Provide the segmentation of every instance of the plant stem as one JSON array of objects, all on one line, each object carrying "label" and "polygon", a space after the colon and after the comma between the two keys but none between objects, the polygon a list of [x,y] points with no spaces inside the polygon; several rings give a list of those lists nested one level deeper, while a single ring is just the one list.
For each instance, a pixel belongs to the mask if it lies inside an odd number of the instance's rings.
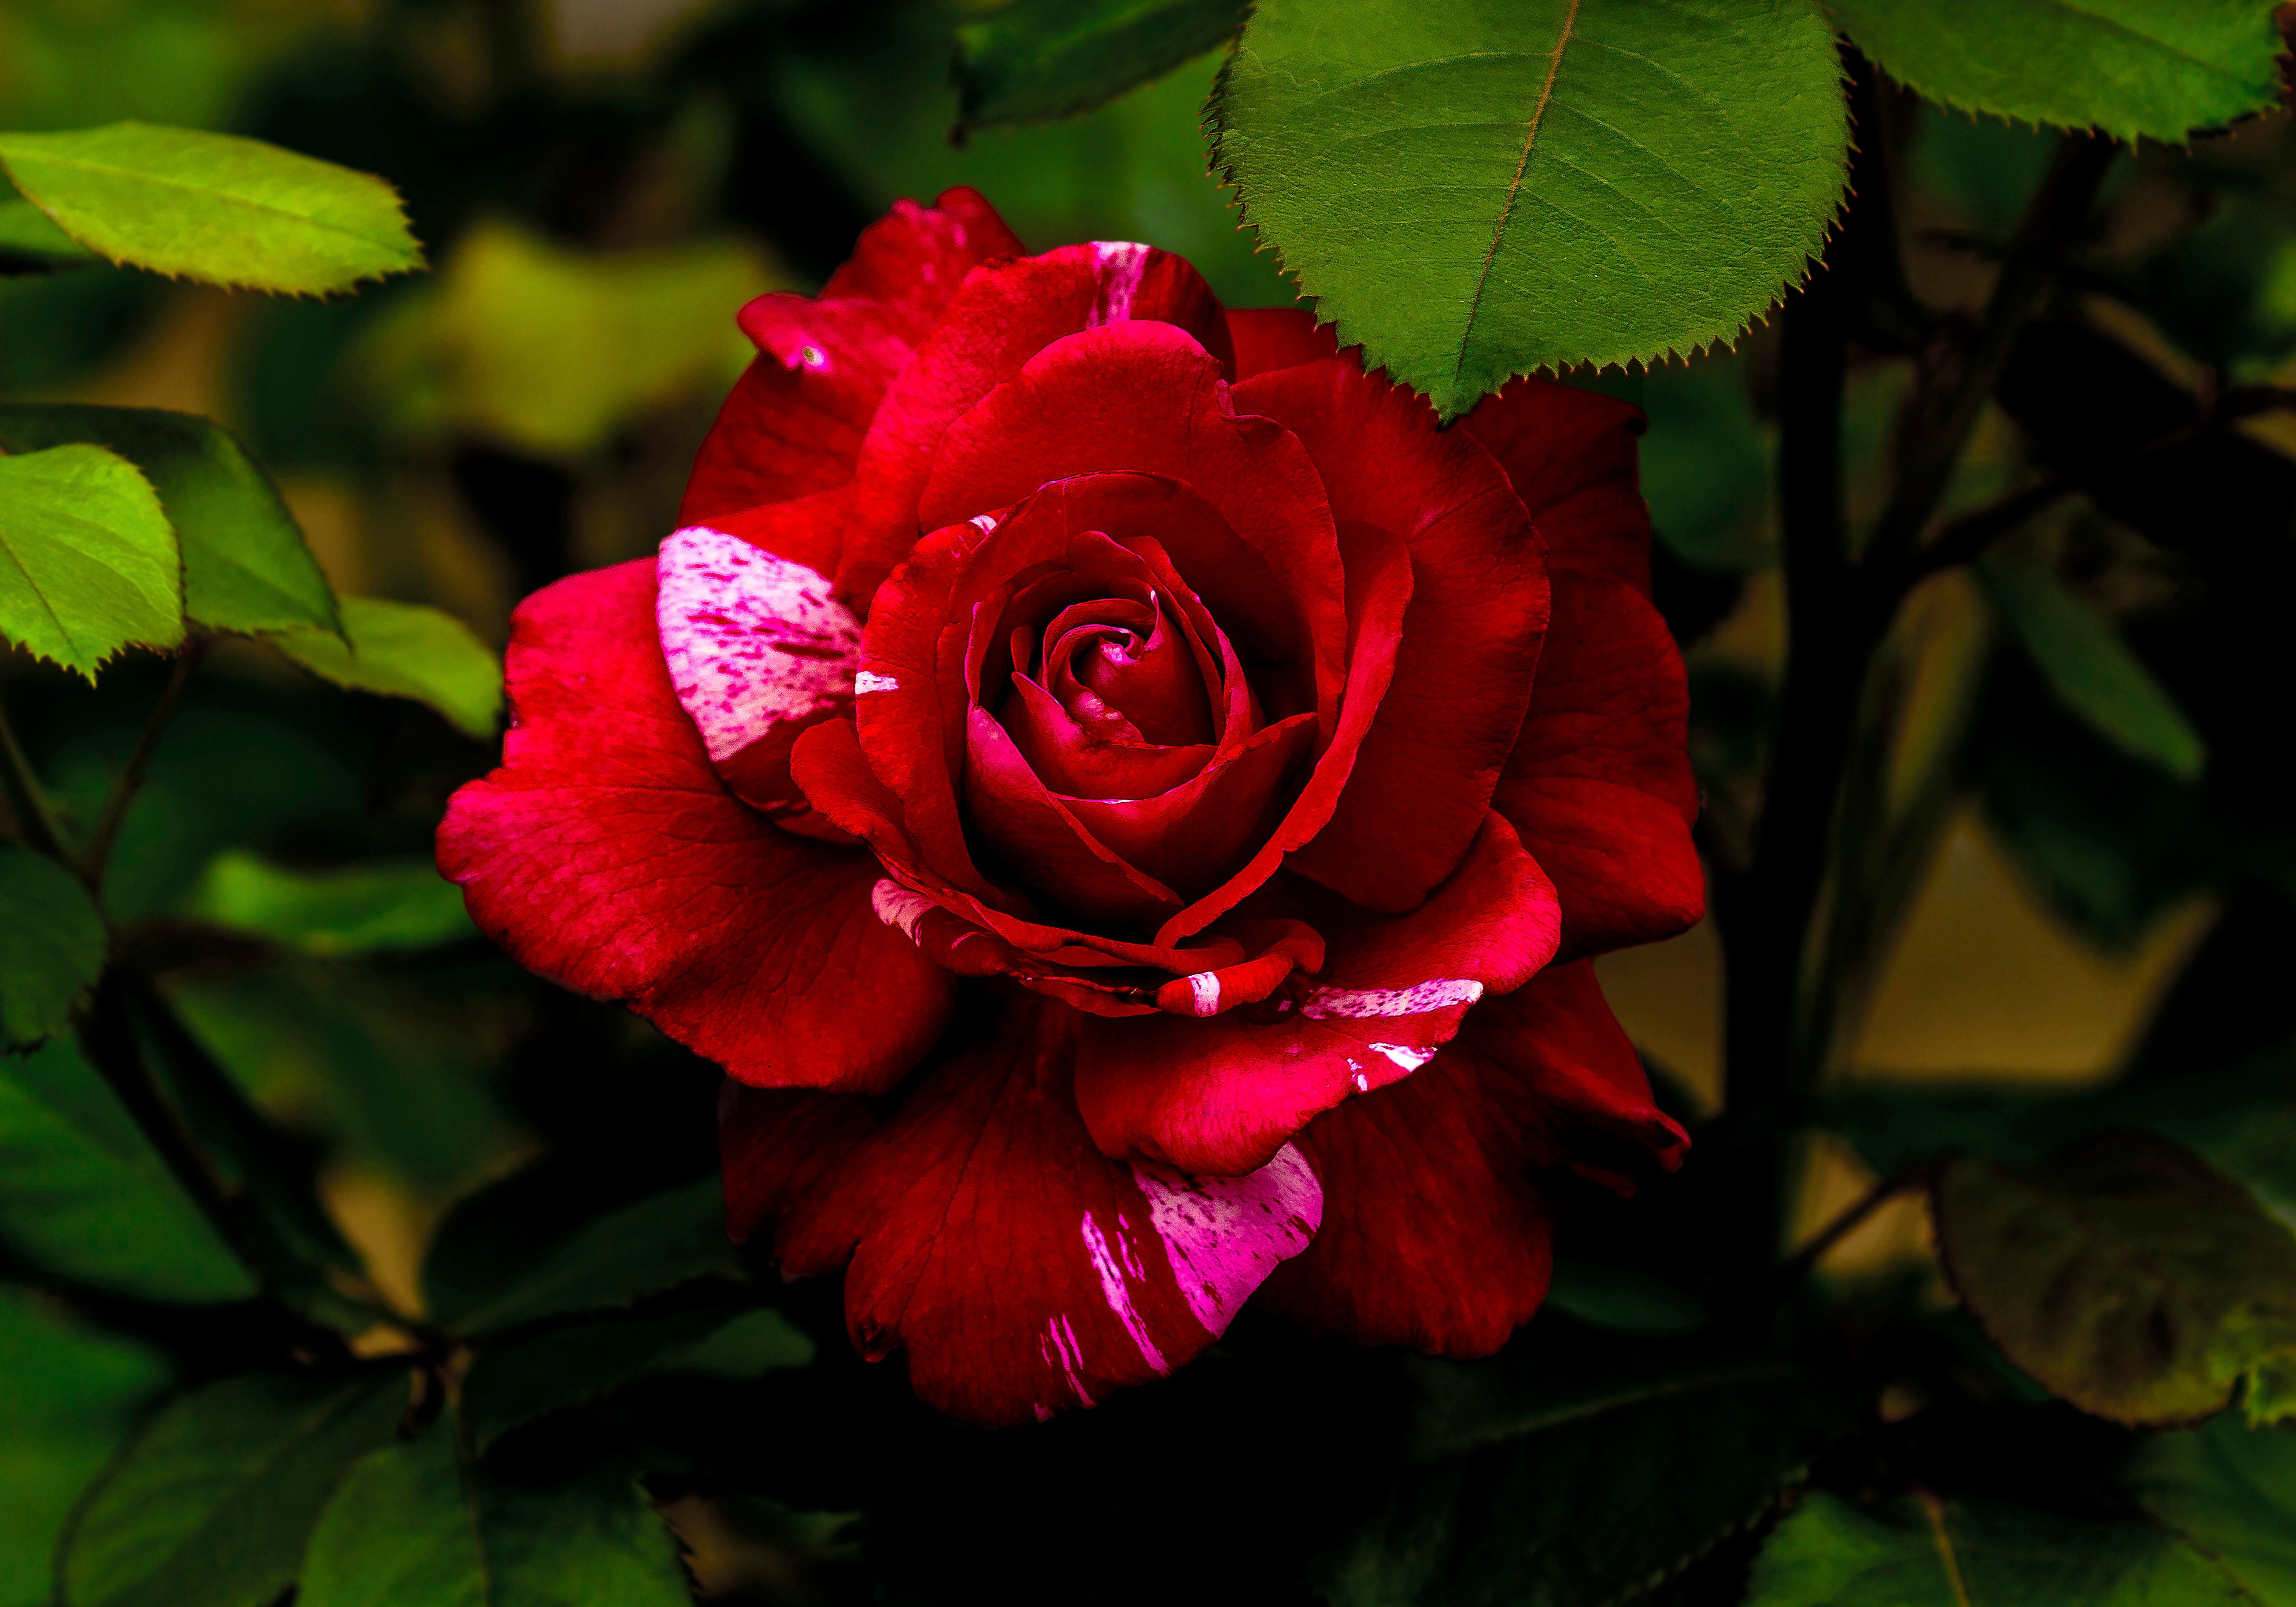
[{"label": "plant stem", "polygon": [[1935,1168],[1925,1162],[1907,1167],[1876,1183],[1868,1192],[1833,1220],[1779,1268],[1775,1282],[1775,1291],[1782,1299],[1816,1267],[1820,1260],[1886,1203],[1904,1193],[1927,1185]]},{"label": "plant stem", "polygon": [[[1784,310],[1779,356],[1780,504],[1789,640],[1759,821],[1749,868],[1718,893],[1727,950],[1725,1102],[1739,1156],[1730,1161],[1726,1258],[1742,1273],[1769,1266],[1776,1255],[1795,1179],[1795,1130],[1804,1123],[1823,1068],[1824,1046],[1804,1029],[1803,973],[1829,863],[1841,784],[1870,666],[1898,607],[1913,556],[2017,337],[2042,302],[2064,242],[2084,225],[2114,150],[2108,141],[2069,135],[2027,209],[1969,351],[1948,379],[1915,396],[1897,487],[1871,541],[1853,562],[1844,513],[1840,433],[1847,351],[1845,270],[1822,266]],[[1859,213],[1853,171],[1853,202],[1840,257],[1845,265],[1873,255],[1869,237],[1881,220]]]},{"label": "plant stem", "polygon": [[2065,135],[2042,182],[2025,209],[1974,338],[1952,382],[1937,394],[1915,402],[1918,427],[1906,440],[1896,487],[1868,545],[1870,558],[1881,565],[1893,564],[1913,550],[1937,508],[2018,335],[2039,307],[2053,282],[2063,246],[2084,227],[2117,149],[2111,141],[2090,133]]},{"label": "plant stem", "polygon": [[114,782],[84,854],[79,871],[91,889],[101,887],[105,867],[129,806],[140,790],[159,742],[171,721],[204,646],[195,639],[176,653],[168,682],[142,731],[127,764]]},{"label": "plant stem", "polygon": [[44,792],[8,719],[4,707],[0,707],[0,789],[4,789],[8,807],[21,840],[29,848],[70,865],[69,856]]}]

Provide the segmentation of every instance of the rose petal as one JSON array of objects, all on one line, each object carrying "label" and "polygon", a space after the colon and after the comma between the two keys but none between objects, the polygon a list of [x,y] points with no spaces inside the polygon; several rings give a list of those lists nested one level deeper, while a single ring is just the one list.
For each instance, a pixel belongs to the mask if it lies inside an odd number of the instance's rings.
[{"label": "rose petal", "polygon": [[1493,800],[1554,881],[1562,908],[1562,952],[1569,958],[1669,937],[1697,922],[1704,910],[1704,876],[1692,836],[1699,799],[1687,754],[1688,694],[1683,664],[1665,622],[1642,594],[1622,580],[1571,570],[1556,578],[1554,611],[1529,713]]},{"label": "rose petal", "polygon": [[1482,443],[1501,463],[1547,545],[1548,566],[1553,574],[1578,570],[1622,580],[1649,594],[1649,513],[1637,488],[1636,442],[1645,428],[1642,411],[1617,398],[1536,377],[1519,378],[1477,406],[1458,428]]},{"label": "rose petal", "polygon": [[1014,496],[946,519],[920,514],[920,503],[942,438],[955,422],[1046,346],[1079,331],[1132,321],[1155,321],[1175,326],[1224,369],[1232,359],[1222,311],[1210,289],[1184,259],[1129,242],[1097,242],[983,266],[968,277],[914,360],[886,393],[856,462],[857,508],[844,565],[837,575],[841,591],[866,596],[905,556],[920,534],[1015,500]]},{"label": "rose petal", "polygon": [[1679,1165],[1684,1141],[1679,1128],[1654,1109],[1640,1064],[1585,963],[1549,968],[1517,993],[1478,1004],[1456,1039],[1414,1077],[1320,1115],[1297,1141],[1314,1160],[1327,1192],[1324,1225],[1311,1248],[1269,1279],[1260,1300],[1316,1333],[1466,1358],[1495,1352],[1542,1301],[1552,1264],[1550,1212],[1528,1169],[1563,1163],[1592,1131],[1619,1165]]},{"label": "rose petal", "polygon": [[712,771],[701,736],[676,701],[657,635],[655,563],[650,558],[564,579],[529,598],[515,613],[505,668],[513,718],[501,768],[455,793],[438,834],[440,871],[463,887],[473,922],[527,967],[585,993],[625,1000],[670,1035],[747,1082],[874,1090],[896,1081],[937,1037],[953,996],[947,977],[875,919],[868,900],[879,871],[869,853],[794,838],[740,802]]},{"label": "rose petal", "polygon": [[1077,1085],[1079,1106],[1096,1142],[1108,1155],[1143,1155],[1206,1173],[1237,1173],[1259,1164],[1313,1117],[1349,1097],[1411,1075],[1449,1039],[1483,993],[1516,988],[1545,964],[1554,950],[1558,921],[1553,889],[1504,821],[1493,815],[1458,871],[1416,911],[1401,917],[1359,917],[1351,927],[1332,911],[1308,916],[1328,944],[1324,970],[1296,1009],[1270,1021],[1244,1011],[1195,1021],[1174,1017],[1086,1024]]},{"label": "rose petal", "polygon": [[1294,307],[1275,308],[1227,309],[1226,320],[1235,355],[1235,378],[1238,382],[1261,373],[1337,356],[1336,324],[1317,323],[1312,312]]},{"label": "rose petal", "polygon": [[1234,388],[1235,408],[1274,418],[1300,439],[1314,459],[1341,526],[1369,526],[1400,537],[1410,547],[1414,587],[1392,678],[1333,818],[1292,865],[1373,909],[1408,910],[1450,873],[1476,835],[1527,707],[1549,605],[1538,538],[1522,505],[1490,455],[1462,433],[1439,431],[1426,402],[1345,359],[1269,372]]},{"label": "rose petal", "polygon": [[[1281,426],[1234,415],[1226,407],[1218,362],[1186,334],[1162,324],[1134,323],[1095,328],[1053,342],[947,428],[917,509],[931,529],[1012,506],[1053,480],[1121,471],[1165,476],[1188,486],[1261,559],[1304,627],[1320,719],[1328,733],[1343,674],[1345,584],[1324,489],[1308,456]],[[1151,530],[1226,628],[1234,629],[1213,584],[1163,532]]]},{"label": "rose petal", "polygon": [[1078,1017],[1064,1006],[1014,991],[977,1032],[922,1072],[882,1125],[801,1188],[767,1172],[808,1163],[812,1151],[747,1138],[766,1122],[735,1124],[746,1141],[728,1152],[729,1193],[766,1204],[776,1218],[773,1252],[791,1275],[832,1271],[847,1261],[845,1304],[856,1345],[874,1358],[905,1349],[913,1386],[931,1405],[978,1423],[1006,1425],[1102,1401],[1118,1387],[1151,1381],[1201,1353],[1275,1267],[1309,1242],[1321,1213],[1314,1172],[1290,1149],[1249,1177],[1201,1180],[1107,1160],[1091,1146],[1069,1090]]},{"label": "rose petal", "polygon": [[817,571],[708,527],[686,527],[663,540],[658,561],[657,624],[676,700],[700,731],[711,763],[747,803],[776,818],[809,811],[788,774],[788,753],[803,728],[849,709],[860,635],[860,621],[830,594],[830,582]]},{"label": "rose petal", "polygon": [[743,309],[739,321],[762,353],[738,381],[701,449],[681,508],[680,523],[704,523],[754,505],[810,495],[847,480],[886,386],[902,371],[969,269],[987,258],[1020,252],[1021,246],[978,193],[958,187],[944,193],[931,209],[904,201],[862,234],[851,259],[833,275],[817,299],[778,293],[760,298]]}]

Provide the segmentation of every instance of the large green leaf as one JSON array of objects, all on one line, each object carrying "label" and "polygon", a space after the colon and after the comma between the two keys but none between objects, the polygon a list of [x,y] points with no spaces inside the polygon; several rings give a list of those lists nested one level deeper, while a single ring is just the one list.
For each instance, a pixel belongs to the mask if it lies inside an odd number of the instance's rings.
[{"label": "large green leaf", "polygon": [[738,1309],[722,1302],[665,1311],[619,1315],[537,1332],[488,1347],[471,1368],[464,1389],[472,1430],[482,1447],[505,1430],[600,1397],[640,1376],[690,1372],[740,1380],[809,1363],[813,1344],[778,1313],[767,1308]]},{"label": "large green leaf", "polygon": [[2150,1517],[2212,1556],[2263,1607],[2296,1607],[2296,1427],[2251,1428],[2227,1414],[2196,1431],[2150,1436],[2124,1477],[2128,1487]]},{"label": "large green leaf", "polygon": [[205,131],[125,122],[70,133],[0,135],[0,169],[72,239],[115,261],[227,286],[313,295],[343,290],[362,280],[418,268],[422,259],[393,190],[381,180],[246,138]]},{"label": "large green leaf", "polygon": [[0,405],[0,449],[25,453],[78,441],[102,447],[133,462],[151,482],[181,541],[185,612],[193,622],[214,629],[254,632],[303,626],[335,632],[341,626],[334,597],[292,515],[268,479],[232,435],[206,419],[162,410],[51,405]]},{"label": "large green leaf", "polygon": [[432,947],[472,935],[459,889],[442,879],[430,857],[376,861],[322,872],[284,870],[245,850],[229,850],[212,859],[182,905],[183,911],[217,924],[258,935],[316,955],[331,956]]},{"label": "large green leaf", "polygon": [[270,639],[292,660],[315,673],[344,687],[425,702],[465,733],[482,738],[495,734],[503,709],[502,663],[461,621],[430,606],[356,597],[340,600],[346,640],[309,627],[271,634]]},{"label": "large green leaf", "polygon": [[74,874],[53,861],[12,844],[0,844],[0,1047],[19,1048],[37,1044],[62,1029],[102,972],[107,948],[106,925],[85,887]]},{"label": "large green leaf", "polygon": [[256,1286],[216,1231],[187,1201],[104,1083],[69,1042],[56,1041],[27,1057],[0,1058],[0,1238],[39,1265],[70,1279],[144,1298],[184,1301],[220,1301],[250,1297]]},{"label": "large green leaf", "polygon": [[465,1332],[499,1331],[551,1316],[620,1307],[678,1284],[708,1277],[738,1275],[741,1264],[725,1229],[722,1185],[715,1176],[598,1218],[546,1256],[522,1278],[457,1322]]},{"label": "large green leaf", "polygon": [[1011,0],[957,27],[955,65],[961,125],[980,126],[1060,116],[1089,108],[1172,70],[1234,35],[1242,24],[1250,0]]},{"label": "large green leaf", "polygon": [[66,1538],[60,1568],[59,1607],[266,1607],[293,1582],[311,1528],[350,1464],[390,1440],[407,1400],[405,1375],[395,1373],[348,1382],[265,1373],[230,1379],[186,1396],[152,1419],[94,1488]]},{"label": "large green leaf", "polygon": [[1471,1365],[1418,1363],[1424,1395],[1412,1464],[1375,1519],[1364,1528],[1324,1588],[1337,1607],[1464,1602],[1557,1607],[1622,1599],[1662,1580],[1763,1513],[1846,1421],[1841,1404],[1812,1375],[1783,1360],[1585,1335],[1568,1341],[1552,1318],[1497,1360]]},{"label": "large green leaf", "polygon": [[2058,697],[2115,745],[2182,780],[2197,778],[2205,763],[2205,746],[2173,700],[2126,645],[2109,621],[2037,566],[1988,561],[1977,570],[1991,599]]},{"label": "large green leaf", "polygon": [[181,567],[176,537],[152,487],[130,462],[94,446],[75,445],[15,455],[0,455],[0,636],[91,679],[104,661],[131,644],[168,649],[184,640]]},{"label": "large green leaf", "polygon": [[2280,91],[2274,0],[1827,0],[1828,7],[1861,50],[1897,78],[1931,99],[1964,111],[2068,127],[2095,127],[2126,141],[2142,135],[2181,143],[2190,133],[2275,107]]},{"label": "large green leaf", "polygon": [[101,1470],[133,1425],[135,1416],[167,1378],[164,1360],[146,1349],[71,1323],[42,1298],[17,1290],[0,1290],[0,1603],[18,1607],[47,1602],[56,1538],[82,1488]]},{"label": "large green leaf", "polygon": [[1428,395],[1447,419],[1514,376],[1544,366],[1620,364],[1733,340],[1816,256],[1846,178],[1847,118],[1832,31],[1803,0],[1260,0],[1214,100],[1218,165],[1238,187],[1247,216],[1346,343],[1364,342],[1367,362]]},{"label": "large green leaf", "polygon": [[1940,1170],[1932,1194],[1940,1253],[1956,1290],[1989,1337],[2011,1360],[2061,1398],[2096,1414],[2138,1425],[2185,1423],[2224,1408],[2239,1390],[2296,1361],[2296,1236],[2244,1191],[2181,1147],[2147,1134],[2112,1133],[2085,1142],[2026,1174],[1988,1160],[1956,1160]]},{"label": "large green leaf", "polygon": [[2171,1535],[2141,1523],[2091,1521],[1993,1500],[1939,1504],[1909,1496],[1869,1513],[1822,1491],[1808,1497],[1774,1532],[1755,1566],[1746,1607],[2234,1607],[2254,1601],[2209,1554]]},{"label": "large green leaf", "polygon": [[374,1452],[353,1470],[313,1531],[297,1597],[299,1607],[683,1607],[691,1600],[674,1542],[628,1472],[606,1460],[579,1465],[549,1480],[514,1480],[490,1468],[473,1468],[460,1455],[452,1424],[441,1423],[414,1440]]}]

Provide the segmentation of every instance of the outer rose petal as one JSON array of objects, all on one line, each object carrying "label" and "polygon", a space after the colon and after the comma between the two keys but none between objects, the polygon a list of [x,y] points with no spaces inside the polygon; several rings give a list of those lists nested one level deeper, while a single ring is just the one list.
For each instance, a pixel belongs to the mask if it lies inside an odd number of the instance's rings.
[{"label": "outer rose petal", "polygon": [[887,393],[856,463],[855,514],[836,578],[845,594],[865,603],[920,536],[947,521],[919,518],[918,507],[942,437],[957,419],[1052,342],[1079,331],[1137,320],[1168,323],[1183,329],[1225,368],[1231,359],[1226,327],[1216,297],[1185,260],[1133,242],[1094,242],[986,266],[969,277],[915,360]]},{"label": "outer rose petal", "polygon": [[967,187],[947,191],[930,209],[904,200],[859,236],[853,258],[832,276],[817,299],[779,293],[761,297],[742,309],[739,321],[762,354],[738,381],[701,449],[681,507],[680,524],[700,523],[758,504],[809,495],[845,482],[888,384],[905,368],[968,271],[981,261],[1023,249],[983,198]]},{"label": "outer rose petal", "polygon": [[1695,923],[1704,911],[1704,877],[1692,836],[1699,799],[1687,754],[1688,694],[1683,664],[1666,624],[1643,594],[1620,579],[1570,571],[1556,578],[1554,613],[1529,712],[1493,801],[1555,882],[1562,910],[1562,955],[1570,958],[1668,937]]},{"label": "outer rose petal", "polygon": [[952,981],[873,916],[869,895],[880,873],[871,855],[791,837],[737,800],[712,771],[701,737],[676,701],[656,632],[654,561],[642,560],[563,579],[530,597],[515,611],[506,667],[513,718],[501,769],[456,792],[438,835],[440,871],[463,886],[472,920],[523,965],[587,994],[626,1000],[670,1035],[750,1083],[875,1090],[896,1081],[935,1040],[951,1006]]},{"label": "outer rose petal", "polygon": [[[762,1119],[745,1119],[737,1102],[726,1125],[729,1196],[775,1217],[775,1255],[790,1275],[830,1271],[852,1258],[845,1285],[848,1318],[857,1346],[873,1359],[905,1348],[914,1388],[932,1405],[976,1423],[1007,1425],[1103,1399],[1111,1390],[1160,1376],[1203,1350],[1275,1266],[1306,1245],[1321,1218],[1320,1185],[1297,1151],[1287,1149],[1251,1177],[1198,1180],[1109,1161],[1094,1150],[1076,1111],[1069,1083],[1078,1017],[1065,1006],[1007,988],[998,1009],[910,1086],[882,1125],[857,1141],[842,1121],[779,1097]],[[784,1140],[771,1136],[775,1121],[800,1124]],[[824,1148],[845,1152],[821,1166]]]},{"label": "outer rose petal", "polygon": [[1414,586],[1392,678],[1332,821],[1291,865],[1373,909],[1409,910],[1450,873],[1478,833],[1529,701],[1549,606],[1538,537],[1498,464],[1468,436],[1439,430],[1424,400],[1363,371],[1356,361],[1337,359],[1275,371],[1234,387],[1235,410],[1271,417],[1295,433],[1314,458],[1341,527],[1368,526],[1402,537],[1411,552]]},{"label": "outer rose petal", "polygon": [[1313,314],[1300,308],[1228,309],[1226,316],[1235,355],[1235,379],[1239,382],[1267,372],[1320,360],[1337,355],[1336,325],[1317,324]]},{"label": "outer rose petal", "polygon": [[1494,1352],[1543,1300],[1552,1265],[1549,1212],[1528,1170],[1564,1161],[1593,1129],[1622,1161],[1642,1149],[1669,1169],[1681,1160],[1682,1133],[1653,1107],[1641,1067],[1585,963],[1551,968],[1515,994],[1478,1005],[1457,1039],[1411,1079],[1333,1109],[1311,1124],[1298,1142],[1314,1159],[1326,1187],[1325,1223],[1308,1251],[1270,1278],[1261,1300],[1314,1332],[1369,1344],[1402,1344],[1455,1357]]},{"label": "outer rose petal", "polygon": [[1616,398],[1534,376],[1516,380],[1480,403],[1458,427],[1482,443],[1501,463],[1546,543],[1550,572],[1582,571],[1620,578],[1649,594],[1650,515],[1638,490],[1636,443],[1645,427],[1641,410]]},{"label": "outer rose petal", "polygon": [[1201,1021],[1176,1016],[1086,1022],[1076,1086],[1079,1108],[1104,1154],[1143,1154],[1193,1171],[1230,1176],[1260,1164],[1312,1118],[1350,1097],[1407,1077],[1430,1060],[1485,992],[1521,988],[1554,953],[1558,922],[1553,888],[1504,821],[1491,814],[1469,856],[1436,895],[1406,917],[1313,921],[1328,943],[1324,970],[1295,1011],[1270,1021],[1250,1011],[1221,1014],[1216,991]]}]

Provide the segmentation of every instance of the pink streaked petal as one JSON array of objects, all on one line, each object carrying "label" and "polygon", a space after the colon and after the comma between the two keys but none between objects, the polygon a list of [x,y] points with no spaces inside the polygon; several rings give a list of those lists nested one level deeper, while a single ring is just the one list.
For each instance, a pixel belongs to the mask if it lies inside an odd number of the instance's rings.
[{"label": "pink streaked petal", "polygon": [[[774,1226],[774,1255],[791,1275],[831,1271],[850,1259],[845,1287],[849,1326],[865,1355],[906,1351],[912,1384],[929,1403],[978,1423],[1011,1424],[1103,1401],[1116,1389],[1152,1380],[1199,1355],[1273,1267],[1309,1242],[1322,1211],[1315,1173],[1294,1151],[1256,1177],[1211,1181],[1141,1172],[1095,1152],[1077,1114],[1069,1086],[1078,1016],[1062,1004],[1006,990],[977,1031],[950,1047],[904,1089],[882,1122],[797,1190],[773,1176],[743,1176],[737,1192]],[[809,1163],[801,1146],[746,1141],[740,1152],[770,1172]]]},{"label": "pink streaked petal", "polygon": [[665,660],[680,704],[693,720],[712,761],[723,761],[781,726],[806,723],[851,701],[860,635],[859,620],[831,594],[829,581],[817,571],[706,526],[676,530],[660,545],[657,619]]}]

